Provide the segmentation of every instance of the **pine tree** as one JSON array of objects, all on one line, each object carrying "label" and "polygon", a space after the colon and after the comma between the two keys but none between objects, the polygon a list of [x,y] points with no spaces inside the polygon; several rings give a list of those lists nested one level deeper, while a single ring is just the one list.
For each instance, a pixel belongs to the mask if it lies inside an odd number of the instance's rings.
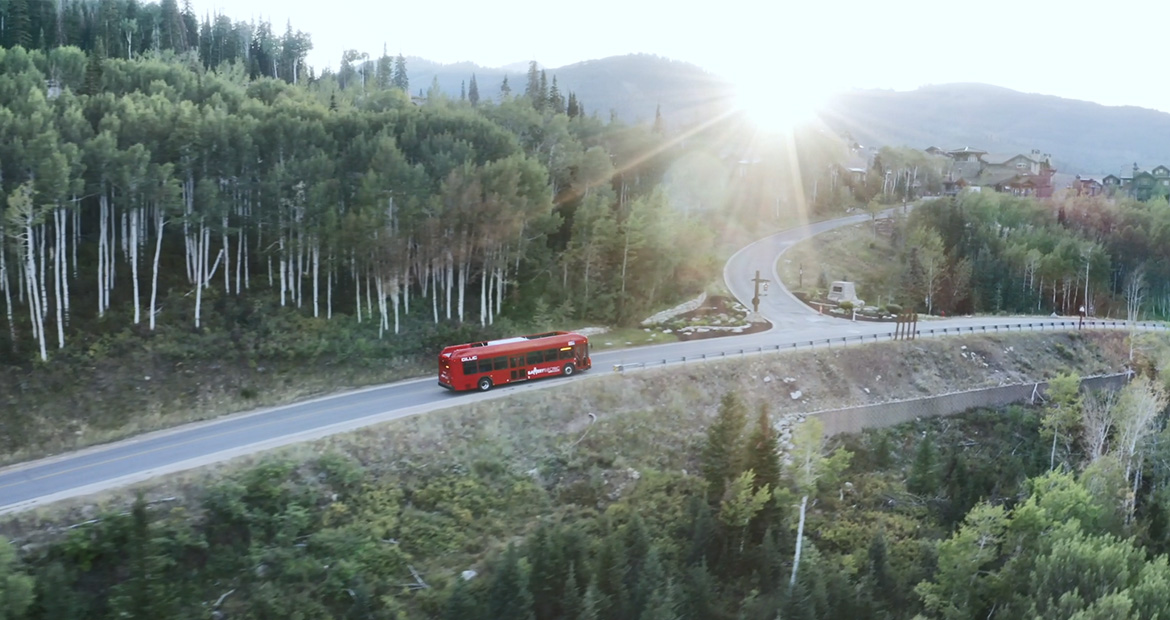
[{"label": "pine tree", "polygon": [[537,106],[540,95],[540,74],[537,63],[533,60],[529,64],[527,75],[527,80],[524,95],[534,107]]},{"label": "pine tree", "polygon": [[478,105],[480,99],[476,76],[474,73],[471,77],[467,95],[469,101],[473,107]]},{"label": "pine tree", "polygon": [[467,99],[466,81],[461,81],[460,100],[465,102]]},{"label": "pine tree", "polygon": [[487,604],[488,618],[514,618],[518,620],[534,620],[533,598],[529,588],[530,572],[527,562],[521,558],[515,546],[510,544],[505,553],[496,564],[496,572],[488,596]]},{"label": "pine tree", "polygon": [[580,617],[584,608],[584,603],[577,576],[575,564],[570,564],[568,576],[564,583],[563,591],[564,593],[561,602],[561,618],[565,618],[570,620],[574,620]]},{"label": "pine tree", "polygon": [[560,114],[565,113],[565,101],[559,90],[557,82],[557,78],[554,74],[548,100],[551,110],[556,114]]},{"label": "pine tree", "polygon": [[598,616],[602,618],[625,618],[629,595],[627,580],[629,573],[625,542],[619,532],[611,532],[603,539],[596,561],[596,566],[593,572],[595,584],[600,595],[598,602]]},{"label": "pine tree", "polygon": [[404,92],[409,92],[409,80],[407,72],[406,61],[403,55],[400,52],[395,61],[393,76],[393,85]]},{"label": "pine tree", "polygon": [[8,18],[4,33],[4,41],[5,47],[14,47],[19,46],[29,49],[33,42],[32,27],[28,0],[10,0],[8,8]]},{"label": "pine tree", "polygon": [[447,620],[467,620],[479,617],[479,607],[466,581],[460,578],[456,583],[446,605],[443,618]]},{"label": "pine tree", "polygon": [[935,465],[936,458],[933,439],[928,433],[919,443],[911,470],[906,482],[907,490],[917,495],[933,495],[937,490],[938,486]]},{"label": "pine tree", "polygon": [[765,404],[761,404],[756,424],[749,436],[746,446],[743,468],[755,471],[755,480],[752,488],[758,489],[768,484],[772,489],[778,489],[780,482],[780,468],[778,448],[778,437],[772,424]]},{"label": "pine tree", "polygon": [[652,132],[659,135],[663,134],[663,121],[661,111],[661,106],[659,103],[656,107],[655,120],[652,128]]},{"label": "pine tree", "polygon": [[501,84],[500,90],[502,99],[507,100],[510,96],[512,91],[509,85],[507,75],[505,75]]},{"label": "pine tree", "polygon": [[571,118],[576,118],[580,113],[577,98],[574,92],[570,90],[567,106],[567,115]]},{"label": "pine tree", "polygon": [[375,76],[375,81],[378,89],[389,89],[393,84],[393,60],[388,54],[385,43],[384,44],[383,54],[379,58],[376,65]]},{"label": "pine tree", "polygon": [[581,602],[581,610],[576,619],[579,620],[600,620],[604,617],[602,612],[604,605],[603,597],[594,579],[590,579]]},{"label": "pine tree", "polygon": [[83,88],[83,93],[87,95],[92,96],[99,94],[103,89],[102,85],[103,67],[105,56],[105,49],[103,41],[99,38],[96,43],[94,49],[89,56],[85,76],[85,80]]},{"label": "pine tree", "polygon": [[534,106],[540,111],[547,109],[549,100],[549,92],[548,83],[545,70],[540,70],[539,86],[539,90],[534,101]]},{"label": "pine tree", "polygon": [[702,452],[700,461],[702,473],[708,484],[708,499],[713,504],[717,504],[721,501],[728,481],[738,473],[738,459],[740,438],[746,418],[746,406],[735,392],[728,392],[723,397],[715,420],[708,429],[707,440]]}]

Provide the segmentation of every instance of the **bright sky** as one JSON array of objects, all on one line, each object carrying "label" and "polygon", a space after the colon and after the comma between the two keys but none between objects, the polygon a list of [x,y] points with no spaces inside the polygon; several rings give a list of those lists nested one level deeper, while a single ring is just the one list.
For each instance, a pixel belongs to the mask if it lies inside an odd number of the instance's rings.
[{"label": "bright sky", "polygon": [[768,80],[778,89],[800,89],[814,97],[855,87],[909,90],[928,83],[981,82],[1018,90],[1092,101],[1108,105],[1136,105],[1170,112],[1170,89],[1165,88],[1161,67],[1170,57],[1164,46],[1165,25],[1170,22],[1170,2],[1139,0],[1118,4],[1044,0],[986,0],[958,3],[929,0],[771,0],[667,3],[632,0],[423,0],[414,2],[273,0],[194,0],[195,11],[222,11],[234,20],[268,19],[279,35],[288,21],[313,37],[310,65],[336,67],[345,48],[379,55],[385,42],[391,55],[401,53],[445,63],[471,61],[486,67],[535,60],[550,69],[585,60],[632,53],[650,53],[693,63],[733,81]]}]

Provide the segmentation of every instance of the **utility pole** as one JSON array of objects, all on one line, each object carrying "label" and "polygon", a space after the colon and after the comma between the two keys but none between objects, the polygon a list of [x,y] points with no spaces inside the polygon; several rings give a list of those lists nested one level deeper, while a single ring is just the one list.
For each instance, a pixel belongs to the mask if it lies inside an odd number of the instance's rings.
[{"label": "utility pole", "polygon": [[753,312],[758,313],[761,294],[760,288],[762,282],[765,295],[767,293],[769,280],[760,278],[760,271],[756,269],[753,281],[755,286],[754,291],[754,296],[752,300],[753,308]]}]

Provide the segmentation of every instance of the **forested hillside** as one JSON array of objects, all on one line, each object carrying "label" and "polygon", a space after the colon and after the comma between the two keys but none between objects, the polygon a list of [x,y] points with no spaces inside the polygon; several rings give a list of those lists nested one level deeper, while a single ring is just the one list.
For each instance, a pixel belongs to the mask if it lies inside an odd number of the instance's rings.
[{"label": "forested hillside", "polygon": [[[160,419],[188,419],[355,384],[417,374],[443,344],[520,331],[596,323],[626,325],[704,289],[719,277],[718,251],[748,239],[761,226],[808,214],[799,188],[825,187],[840,140],[813,131],[797,136],[795,151],[776,146],[770,167],[740,168],[751,134],[734,118],[682,136],[652,123],[633,125],[588,116],[536,72],[501,102],[449,98],[435,90],[412,100],[407,66],[388,57],[314,77],[301,63],[307,39],[290,28],[285,38],[220,16],[194,30],[189,12],[175,13],[173,4],[68,3],[60,20],[4,21],[4,42],[32,44],[0,49],[0,407],[6,411],[5,454],[62,440],[69,444],[164,424]],[[824,191],[814,208],[835,208]]]}]

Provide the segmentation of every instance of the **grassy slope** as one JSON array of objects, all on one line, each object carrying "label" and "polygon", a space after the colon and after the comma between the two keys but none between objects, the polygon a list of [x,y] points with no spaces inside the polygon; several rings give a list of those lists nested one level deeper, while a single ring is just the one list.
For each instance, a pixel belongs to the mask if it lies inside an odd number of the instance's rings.
[{"label": "grassy slope", "polygon": [[[1034,334],[954,338],[899,344],[882,343],[841,350],[807,352],[702,364],[621,375],[592,371],[597,379],[426,414],[146,483],[138,487],[147,498],[180,497],[177,503],[195,511],[204,488],[261,460],[278,457],[306,464],[324,454],[341,454],[363,466],[366,484],[412,492],[452,477],[468,477],[489,487],[494,478],[535,484],[526,501],[498,506],[476,517],[454,546],[414,548],[417,559],[433,571],[462,570],[510,537],[524,534],[535,516],[599,508],[637,487],[638,471],[697,472],[697,452],[721,395],[730,390],[741,392],[753,407],[766,403],[775,415],[914,397],[937,392],[1049,378],[1059,372],[1094,374],[1120,370],[1128,353],[1123,335],[1114,331],[1077,334]],[[69,501],[10,518],[0,532],[21,542],[59,535],[55,524],[79,522],[105,510],[123,511],[135,494],[117,489],[99,496]],[[780,377],[793,377],[807,398],[792,402]],[[987,366],[972,363],[958,354],[962,345],[980,354]],[[457,505],[436,505],[422,509],[440,515],[459,509]],[[590,426],[588,413],[597,414],[597,423]]]},{"label": "grassy slope", "polygon": [[[857,295],[869,305],[889,304],[891,294],[896,293],[900,266],[896,251],[891,247],[887,236],[874,235],[872,226],[867,223],[837,229],[817,236],[796,245],[782,255],[777,264],[777,271],[782,281],[790,290],[810,292],[818,290],[818,276],[824,273],[824,283],[840,280],[857,282]],[[803,266],[803,279],[798,273]],[[820,286],[820,292],[827,292]]]}]

